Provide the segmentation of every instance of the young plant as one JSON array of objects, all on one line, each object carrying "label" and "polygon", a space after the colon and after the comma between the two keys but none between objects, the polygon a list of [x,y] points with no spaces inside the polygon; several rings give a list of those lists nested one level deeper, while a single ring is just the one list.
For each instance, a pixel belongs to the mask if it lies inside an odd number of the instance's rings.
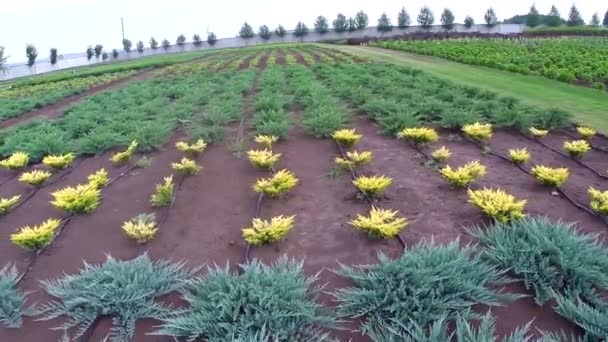
[{"label": "young plant", "polygon": [[580,158],[588,152],[590,151],[591,147],[589,143],[585,140],[578,140],[574,141],[566,142],[564,144],[564,149],[571,157],[576,158]]},{"label": "young plant", "polygon": [[577,126],[577,131],[582,138],[586,140],[591,140],[597,133],[595,129],[589,127],[585,127],[582,126],[578,127]]},{"label": "young plant", "polygon": [[451,155],[451,151],[444,146],[440,147],[442,148],[437,149],[431,153],[431,156],[434,161],[440,163],[445,162]]},{"label": "young plant", "polygon": [[197,156],[201,154],[206,147],[207,145],[204,141],[203,139],[198,139],[195,143],[191,144],[189,144],[186,142],[181,141],[176,143],[176,146],[177,150],[190,155],[193,156]]},{"label": "young plant", "polygon": [[129,161],[133,154],[137,148],[138,144],[138,142],[134,140],[130,143],[129,147],[125,150],[124,151],[115,153],[110,159],[114,164],[121,165]]},{"label": "young plant", "polygon": [[185,175],[193,175],[198,173],[201,168],[195,161],[184,157],[181,161],[176,163],[172,163],[172,168],[178,172],[179,172]]},{"label": "young plant", "polygon": [[567,180],[569,176],[569,170],[566,168],[554,168],[538,165],[533,167],[531,171],[535,178],[542,184],[549,185],[555,187],[559,187],[564,184]]},{"label": "young plant", "polygon": [[454,169],[448,165],[440,170],[442,175],[452,186],[459,187],[465,187],[469,185],[474,181],[480,178],[485,175],[486,171],[486,167],[477,161],[473,161],[466,164],[456,169]]},{"label": "young plant", "polygon": [[398,211],[392,210],[378,209],[373,206],[369,213],[369,216],[359,215],[349,223],[354,227],[367,233],[373,237],[385,238],[386,239],[393,238],[399,234],[407,225],[407,220],[399,215]]},{"label": "young plant", "polygon": [[592,210],[601,215],[608,216],[608,191],[603,191],[603,192],[592,187],[589,187],[588,191],[590,198],[590,206]]},{"label": "young plant", "polygon": [[18,271],[16,265],[6,264],[0,271],[0,321],[6,328],[20,328],[23,321],[23,316],[31,316],[36,315],[36,307],[24,308],[24,305],[27,293],[26,293],[19,289],[18,283],[22,276]]},{"label": "young plant", "polygon": [[524,210],[527,200],[518,200],[512,195],[500,189],[496,190],[483,188],[483,190],[468,190],[469,203],[470,203],[478,207],[483,213],[501,223],[506,223],[512,220],[520,219],[524,217]]},{"label": "young plant", "polygon": [[89,184],[97,189],[101,189],[107,185],[109,181],[108,176],[108,172],[104,169],[102,168],[93,174],[89,175],[88,178]]},{"label": "young plant", "polygon": [[122,228],[125,234],[126,235],[140,244],[143,244],[153,239],[158,229],[157,227],[156,218],[154,214],[141,214],[136,216],[130,220],[123,222]]},{"label": "young plant", "polygon": [[242,236],[247,242],[253,245],[260,245],[273,243],[282,240],[293,228],[295,217],[294,215],[285,217],[284,215],[274,217],[269,221],[258,218],[254,218],[250,226],[246,228],[242,229]]},{"label": "young plant", "polygon": [[373,198],[381,196],[392,183],[392,178],[385,176],[360,176],[352,182],[358,190],[363,193]]},{"label": "young plant", "polygon": [[0,166],[1,166],[10,170],[17,170],[25,168],[29,162],[29,154],[22,152],[14,152],[11,156],[1,161],[0,162]]},{"label": "young plant", "polygon": [[469,137],[475,140],[480,141],[484,141],[489,139],[493,136],[492,129],[492,125],[488,123],[485,124],[478,122],[471,124],[467,124],[462,127],[462,131]]},{"label": "young plant", "polygon": [[18,232],[11,235],[11,242],[20,247],[29,251],[36,251],[50,244],[54,237],[56,231],[62,222],[57,219],[49,219],[36,226],[25,226],[20,228]]},{"label": "young plant", "polygon": [[56,208],[73,214],[82,213],[91,213],[99,206],[100,200],[100,190],[93,185],[89,184],[84,185],[78,185],[74,187],[67,187],[56,191],[50,194],[55,199],[50,203]]},{"label": "young plant", "polygon": [[75,157],[75,153],[68,153],[63,155],[49,155],[44,157],[42,161],[44,165],[56,170],[60,170],[64,169],[71,164]]},{"label": "young plant", "polygon": [[40,186],[48,180],[52,175],[50,172],[43,170],[32,170],[34,171],[26,172],[22,173],[19,178],[19,181],[27,184],[36,187]]},{"label": "young plant", "polygon": [[346,148],[351,147],[355,144],[361,139],[362,135],[356,133],[355,129],[341,129],[336,131],[332,134],[332,138]]},{"label": "young plant", "polygon": [[151,196],[150,201],[153,207],[168,207],[170,204],[173,196],[174,186],[173,179],[173,175],[164,178],[164,183],[156,184],[156,188],[155,192]]},{"label": "young plant", "polygon": [[281,155],[280,153],[273,153],[271,150],[265,149],[263,150],[250,150],[247,152],[250,163],[254,166],[264,170],[268,170],[272,168],[278,161]]},{"label": "young plant", "polygon": [[335,160],[336,165],[340,168],[345,170],[358,168],[364,164],[370,163],[373,157],[373,153],[370,151],[365,151],[361,152],[355,151],[346,151],[346,158],[342,158],[338,157]]},{"label": "young plant", "polygon": [[435,142],[437,141],[439,137],[436,131],[431,128],[421,127],[419,128],[405,128],[399,133],[399,137],[405,139],[412,141],[415,145],[423,145]]},{"label": "young plant", "polygon": [[523,164],[529,161],[531,157],[530,153],[528,152],[526,148],[521,148],[523,149],[509,149],[509,157],[512,162],[516,164]]},{"label": "young plant", "polygon": [[261,193],[267,196],[272,197],[277,197],[285,193],[293,188],[297,185],[299,181],[292,172],[284,169],[277,172],[270,178],[266,178],[258,179],[253,186],[253,190],[257,193]]},{"label": "young plant", "polygon": [[0,198],[0,215],[2,215],[6,214],[12,210],[16,205],[19,201],[21,197],[21,195],[16,195],[10,198]]},{"label": "young plant", "polygon": [[279,138],[275,136],[269,135],[265,135],[259,134],[261,135],[256,135],[254,139],[255,142],[262,145],[268,149],[272,149],[273,144],[277,142]]},{"label": "young plant", "polygon": [[548,130],[544,130],[535,128],[534,127],[530,127],[529,129],[529,133],[535,138],[542,138],[546,136],[549,132]]}]

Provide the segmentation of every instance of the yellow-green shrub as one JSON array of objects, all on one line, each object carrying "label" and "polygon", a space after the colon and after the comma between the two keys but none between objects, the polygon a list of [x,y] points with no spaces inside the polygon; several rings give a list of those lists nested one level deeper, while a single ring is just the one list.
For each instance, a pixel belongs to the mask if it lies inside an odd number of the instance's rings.
[{"label": "yellow-green shrub", "polygon": [[512,220],[520,219],[524,217],[524,210],[527,200],[518,200],[512,195],[500,189],[496,190],[483,188],[483,190],[468,190],[469,203],[470,203],[478,207],[483,213],[501,223],[507,223]]},{"label": "yellow-green shrub", "polygon": [[569,170],[566,168],[554,168],[538,165],[533,167],[531,171],[534,176],[540,183],[551,186],[558,187],[565,183],[569,176]]},{"label": "yellow-green shrub", "polygon": [[359,167],[364,164],[371,162],[374,154],[370,151],[365,151],[361,152],[355,151],[346,151],[346,159],[338,157],[334,160],[337,166],[343,169],[354,169]]},{"label": "yellow-green shrub", "polygon": [[56,191],[50,194],[55,199],[50,203],[58,209],[73,213],[91,213],[97,208],[100,202],[100,190],[93,185],[89,184],[84,185],[78,185],[74,187],[67,187]]},{"label": "yellow-green shrub", "polygon": [[487,169],[477,161],[473,161],[455,169],[448,165],[440,170],[443,177],[453,186],[461,187],[465,187],[472,183],[472,182],[485,175]]},{"label": "yellow-green shrub", "polygon": [[156,190],[151,196],[150,200],[151,204],[155,207],[167,207],[171,202],[173,196],[174,186],[173,179],[173,175],[164,178],[164,183],[156,184]]},{"label": "yellow-green shrub", "polygon": [[21,197],[21,195],[16,195],[10,198],[0,198],[0,215],[3,215],[11,211],[19,201]]},{"label": "yellow-green shrub", "polygon": [[22,173],[19,178],[19,181],[33,186],[39,186],[46,182],[52,175],[50,172],[42,170],[32,170],[34,171],[26,172]]},{"label": "yellow-green shrub", "polygon": [[156,225],[155,214],[141,214],[129,220],[124,222],[122,226],[123,232],[130,238],[141,244],[145,243],[153,239],[158,229]]},{"label": "yellow-green shrub", "polygon": [[437,141],[439,137],[437,133],[434,129],[430,128],[422,127],[417,128],[405,128],[399,133],[399,137],[405,139],[409,140],[416,144],[425,144],[432,143]]},{"label": "yellow-green shrub", "polygon": [[608,215],[608,191],[600,191],[591,187],[590,187],[588,191],[589,192],[591,209],[599,214],[604,215]]},{"label": "yellow-green shrub", "polygon": [[125,150],[124,151],[115,153],[110,159],[113,163],[119,165],[128,162],[137,148],[138,144],[138,142],[134,140],[130,143],[129,147]]},{"label": "yellow-green shrub", "polygon": [[392,184],[392,178],[385,176],[360,176],[354,180],[353,183],[358,190],[363,193],[371,197],[377,197],[384,193],[388,187]]},{"label": "yellow-green shrub", "polygon": [[279,138],[275,136],[271,135],[264,135],[260,134],[260,135],[255,136],[254,141],[257,143],[262,145],[268,149],[272,149],[273,144],[277,142]]},{"label": "yellow-green shrub", "polygon": [[242,229],[242,236],[247,242],[253,245],[261,245],[275,242],[284,238],[293,228],[295,217],[294,215],[285,217],[285,216],[272,217],[270,221],[258,218],[254,218],[252,221],[251,226]]},{"label": "yellow-green shrub", "polygon": [[56,219],[49,219],[37,226],[25,226],[20,228],[18,232],[11,235],[11,242],[29,251],[36,251],[46,246],[52,242],[55,232],[62,222]]},{"label": "yellow-green shrub", "polygon": [[184,157],[181,161],[176,163],[172,163],[172,168],[177,171],[184,174],[185,175],[193,175],[199,172],[199,171],[201,167],[193,160]]},{"label": "yellow-green shrub", "polygon": [[442,148],[437,149],[431,153],[431,158],[432,156],[433,160],[439,163],[444,162],[451,156],[451,151],[444,146],[440,147]]},{"label": "yellow-green shrub", "polygon": [[193,156],[197,156],[201,153],[203,152],[207,145],[204,141],[203,139],[198,139],[195,143],[191,144],[186,143],[188,142],[181,141],[176,143],[176,149],[182,152]]},{"label": "yellow-green shrub", "polygon": [[529,132],[533,137],[537,138],[541,138],[546,136],[549,132],[548,130],[537,129],[533,127],[531,127],[529,128]]},{"label": "yellow-green shrub", "polygon": [[575,141],[565,142],[563,147],[566,152],[572,157],[577,158],[581,157],[587,153],[592,148],[586,140],[577,140]]},{"label": "yellow-green shrub", "polygon": [[269,178],[258,179],[253,186],[254,191],[258,193],[262,193],[267,196],[272,197],[277,197],[290,190],[297,185],[299,181],[292,172],[284,169],[279,171]]},{"label": "yellow-green shrub", "polygon": [[59,170],[63,169],[70,165],[75,158],[75,153],[68,153],[63,155],[49,155],[44,157],[42,161],[44,165],[54,169]]},{"label": "yellow-green shrub", "polygon": [[341,129],[336,131],[332,134],[332,138],[343,146],[346,147],[350,147],[357,143],[361,139],[362,135],[356,133],[355,129]]},{"label": "yellow-green shrub", "polygon": [[273,167],[278,161],[281,155],[280,153],[274,153],[268,149],[262,150],[249,150],[247,154],[249,160],[252,165],[261,169],[267,170]]},{"label": "yellow-green shrub", "polygon": [[370,236],[385,238],[393,238],[407,226],[407,220],[404,218],[399,216],[398,212],[394,210],[390,210],[378,209],[373,206],[369,213],[369,216],[359,215],[349,223],[354,227],[368,233]]},{"label": "yellow-green shrub", "polygon": [[473,139],[481,141],[490,139],[492,136],[492,125],[487,123],[482,123],[476,122],[476,123],[464,125],[461,130],[469,137]]},{"label": "yellow-green shrub", "polygon": [[509,157],[512,162],[516,164],[523,164],[529,161],[531,157],[530,153],[528,152],[526,148],[521,148],[523,149],[510,149],[509,152]]},{"label": "yellow-green shrub", "polygon": [[1,161],[0,162],[0,166],[1,166],[10,170],[17,170],[25,168],[29,162],[29,154],[22,152],[14,152],[11,156]]},{"label": "yellow-green shrub", "polygon": [[582,127],[577,127],[577,131],[582,138],[586,140],[589,140],[594,137],[597,133],[595,129],[588,127],[584,127],[580,126]]},{"label": "yellow-green shrub", "polygon": [[105,169],[102,168],[95,173],[88,176],[88,180],[90,185],[94,186],[95,188],[100,189],[106,186],[109,182],[108,173]]}]

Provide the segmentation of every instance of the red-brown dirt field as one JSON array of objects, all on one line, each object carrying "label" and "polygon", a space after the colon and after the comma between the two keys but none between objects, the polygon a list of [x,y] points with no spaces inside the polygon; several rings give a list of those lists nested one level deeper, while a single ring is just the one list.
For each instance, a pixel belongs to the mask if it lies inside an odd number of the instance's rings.
[{"label": "red-brown dirt field", "polygon": [[[74,216],[59,237],[42,253],[20,285],[23,290],[29,291],[28,304],[45,302],[51,299],[40,287],[40,281],[79,271],[83,262],[100,263],[109,254],[117,258],[130,259],[146,250],[151,257],[186,261],[190,267],[229,264],[234,269],[243,262],[246,245],[241,236],[241,229],[249,224],[254,214],[257,196],[250,188],[256,178],[269,176],[264,172],[255,170],[243,155],[239,158],[224,145],[211,145],[197,160],[203,168],[198,174],[185,179],[167,219],[160,228],[156,238],[144,246],[136,244],[122,233],[121,226],[124,221],[140,213],[154,212],[160,217],[164,212],[150,208],[149,198],[156,184],[172,173],[170,164],[182,157],[174,148],[177,135],[163,149],[149,154],[152,159],[152,166],[132,170],[102,191],[103,199],[98,209],[90,215]],[[286,168],[294,172],[301,183],[283,199],[264,199],[261,218],[279,215],[296,215],[295,227],[286,239],[273,245],[252,248],[250,256],[271,263],[282,254],[303,261],[307,275],[319,273],[319,282],[327,284],[326,290],[330,291],[349,286],[349,282],[332,272],[342,265],[357,265],[375,263],[379,252],[396,259],[403,251],[397,240],[374,240],[347,224],[359,213],[367,213],[370,205],[355,198],[355,189],[348,175],[330,176],[338,151],[332,140],[310,137],[297,124],[300,114],[295,108],[291,114],[296,123],[287,139],[275,147],[282,156],[277,169]],[[405,142],[379,134],[376,127],[364,117],[355,114],[351,125],[365,136],[355,148],[374,152],[374,160],[359,172],[367,175],[380,174],[392,177],[394,182],[377,206],[397,210],[408,219],[408,227],[401,235],[408,248],[427,238],[444,244],[457,239],[463,245],[476,242],[466,233],[466,227],[491,223],[477,209],[468,204],[466,191],[451,189],[435,169],[425,165],[424,158]],[[448,164],[457,166],[477,159],[488,168],[487,174],[476,186],[500,188],[528,202],[526,210],[529,215],[541,215],[574,223],[580,232],[597,234],[605,243],[607,226],[595,217],[577,208],[508,162],[486,153],[453,131],[441,130],[441,140],[426,150],[446,145],[453,153]],[[88,175],[102,168],[108,170],[111,178],[120,174],[128,166],[114,167],[108,159],[111,152],[100,156],[87,158],[63,179],[41,189],[22,206],[0,219],[0,257],[4,264],[13,263],[23,272],[33,256],[10,243],[9,235],[24,225],[37,224],[48,218],[67,216],[50,206],[50,192],[60,188],[85,182]],[[608,190],[608,182],[575,162],[513,132],[497,131],[489,143],[491,151],[504,155],[512,148],[527,148],[533,156],[527,168],[536,164],[570,168],[571,174],[563,189],[581,204],[588,204],[587,187],[593,186],[601,190]],[[540,308],[528,297],[491,310],[497,317],[497,331],[502,336],[533,320],[531,331],[544,330],[579,332],[574,326],[554,313],[550,303]],[[40,323],[27,317],[19,330],[0,327],[0,341],[57,341],[63,332],[49,329],[62,324],[63,319]],[[7,197],[20,193],[25,198],[30,189],[17,181],[10,172],[0,170],[0,197]],[[169,337],[148,336],[158,322],[151,320],[140,320],[137,325],[135,341],[173,341]],[[593,150],[583,158],[583,162],[608,175],[608,153]],[[112,324],[106,317],[96,326],[89,341],[102,340]],[[557,132],[542,141],[559,150],[564,142],[573,138]],[[333,334],[342,341],[370,341],[356,332],[337,331]],[[530,294],[520,282],[506,287],[509,291]],[[246,120],[250,119],[253,92],[249,92],[246,99]],[[324,305],[335,305],[331,295],[323,294],[320,299]],[[178,306],[186,304],[174,294],[165,299]],[[594,145],[608,147],[608,138],[595,137]],[[56,104],[40,110],[36,115],[59,110]],[[284,51],[278,51],[276,64],[285,64]],[[270,54],[264,54],[257,67],[264,68]],[[242,62],[240,67],[248,66],[253,57]],[[302,56],[296,52],[297,62],[304,63]],[[345,326],[354,330],[357,325],[349,323]],[[316,52],[333,56],[322,49]],[[249,140],[243,148],[253,146]]]}]

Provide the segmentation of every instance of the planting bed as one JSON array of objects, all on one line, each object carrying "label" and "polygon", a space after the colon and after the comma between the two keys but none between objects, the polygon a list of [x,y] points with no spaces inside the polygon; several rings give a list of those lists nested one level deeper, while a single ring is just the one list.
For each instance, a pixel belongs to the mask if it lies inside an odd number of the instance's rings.
[{"label": "planting bed", "polygon": [[[534,278],[524,286],[525,269],[491,259],[491,240],[474,231],[497,232],[496,222],[468,202],[467,188],[451,187],[439,171],[447,165],[454,167],[477,160],[486,167],[486,174],[470,185],[470,189],[497,188],[527,201],[524,212],[531,219],[545,216],[552,222],[572,222],[579,233],[597,234],[600,241],[593,259],[572,255],[574,242],[544,242],[554,259],[526,258],[525,262],[537,263],[530,273],[556,270],[552,277],[569,280],[550,282],[556,296],[575,302],[567,287],[579,280],[582,300],[604,314],[608,309],[587,292],[602,288],[608,269],[608,252],[605,245],[608,220],[591,212],[587,188],[608,191],[608,154],[608,139],[597,135],[590,141],[594,148],[577,161],[561,154],[563,142],[574,140],[568,113],[529,106],[486,92],[441,81],[415,70],[369,62],[312,45],[279,46],[219,52],[197,61],[167,67],[136,83],[87,98],[56,120],[41,120],[4,130],[0,140],[0,153],[6,157],[17,151],[28,152],[31,163],[25,170],[48,169],[39,162],[47,154],[75,152],[74,167],[55,172],[51,180],[27,198],[32,189],[17,180],[21,171],[0,170],[0,198],[22,194],[23,204],[0,217],[0,259],[25,274],[16,287],[29,293],[24,306],[47,303],[54,299],[39,282],[78,273],[83,263],[102,264],[108,254],[125,261],[145,253],[153,260],[170,259],[211,278],[202,278],[196,290],[175,279],[174,289],[189,290],[186,302],[176,291],[160,289],[129,298],[127,308],[115,303],[106,311],[89,316],[96,287],[72,305],[83,309],[75,323],[83,324],[83,340],[96,341],[125,332],[127,341],[169,341],[188,336],[198,340],[297,341],[401,341],[416,334],[416,323],[424,335],[429,323],[445,322],[450,332],[457,327],[450,320],[467,321],[469,309],[485,314],[490,306],[496,321],[495,336],[505,336],[531,322],[526,334],[539,338],[542,331],[581,336],[587,332],[591,341],[600,341],[605,330],[594,330],[573,314],[554,310],[555,297],[540,306]],[[103,167],[113,181],[101,190],[101,203],[92,213],[71,215],[52,207],[50,192],[87,182],[87,177]],[[65,331],[49,329],[71,321],[69,316],[59,315],[55,319],[40,321],[27,315],[18,329],[0,324],[0,341],[59,341]],[[11,243],[10,236],[23,226],[69,215],[70,219],[38,256]],[[349,170],[337,170],[335,159],[355,150],[372,152],[372,161],[352,170],[352,176],[387,176],[393,181],[384,194],[373,197],[356,189]],[[407,222],[404,229],[383,239],[354,228],[351,222],[371,209],[393,210]],[[315,302],[343,315],[338,324],[310,300],[315,292],[298,272],[282,264],[264,272],[237,266],[251,259],[270,265],[284,255],[301,261],[304,276],[318,276],[315,285],[326,284]],[[262,245],[243,237],[242,229],[251,226],[254,218],[265,220],[295,215],[287,234]],[[155,213],[159,230],[145,244],[131,240],[121,229],[124,222],[141,213]],[[293,173],[298,184],[278,198],[251,189],[256,180],[275,176],[284,169]],[[540,184],[528,171],[538,165],[569,168],[570,178],[558,189]],[[133,327],[123,315],[147,298],[184,309],[170,313],[131,312]],[[168,207],[153,208],[149,198],[168,175],[173,175],[174,190]],[[432,127],[439,135],[437,141],[421,145],[410,144],[402,133],[405,128]],[[492,123],[494,136],[483,142],[473,142],[460,129],[476,121]],[[257,170],[248,159],[250,150],[281,155],[268,170]],[[331,139],[336,130],[348,127],[362,136],[351,148]],[[135,139],[139,151],[119,167],[109,159]],[[196,174],[183,175],[171,166],[186,156],[202,167]],[[512,148],[526,148],[532,158],[519,167],[504,158]],[[177,141],[196,143],[199,138],[208,143],[199,155],[178,151]],[[452,152],[447,162],[429,161],[431,152],[443,145]],[[133,289],[122,283],[115,292],[94,303],[115,300]],[[552,130],[545,138],[531,138],[527,130],[531,126]],[[142,266],[126,283],[134,284],[154,269]],[[200,265],[228,267],[220,276],[206,268],[195,270]],[[263,146],[258,134],[272,135],[281,139]],[[359,265],[382,265],[371,274],[352,267]],[[10,286],[0,294],[0,309],[5,309]],[[211,309],[191,310],[189,305],[210,305]],[[148,283],[168,275],[157,273]],[[542,239],[526,240],[540,247]],[[503,274],[517,280],[506,284]],[[144,155],[151,163],[137,162]],[[67,333],[78,335],[75,326]],[[103,291],[112,291],[109,281]]]}]

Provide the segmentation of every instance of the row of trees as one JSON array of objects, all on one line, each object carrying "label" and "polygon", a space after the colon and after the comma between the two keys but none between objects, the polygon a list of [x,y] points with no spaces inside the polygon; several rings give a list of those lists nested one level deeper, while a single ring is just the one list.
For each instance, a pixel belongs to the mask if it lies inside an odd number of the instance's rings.
[{"label": "row of trees", "polygon": [[[548,26],[555,27],[560,26],[564,23],[569,26],[580,26],[585,25],[585,22],[575,5],[571,6],[567,21],[564,20],[555,6],[552,6],[550,11],[546,16],[542,16],[534,5],[532,5],[526,19],[527,26],[532,27],[536,27],[544,24]],[[598,12],[594,13],[590,22],[591,26],[600,26],[600,20]],[[608,26],[608,11],[606,11],[602,23],[604,26]]]},{"label": "row of trees", "polygon": [[[570,26],[578,26],[586,24],[575,5],[572,6],[567,20],[562,19],[560,14],[556,7],[552,6],[548,15],[542,16],[533,4],[526,18],[526,24],[531,27],[536,27],[540,25],[559,26],[565,23]],[[331,28],[336,32],[351,32],[368,28],[369,18],[365,12],[360,11],[353,17],[347,17],[340,12],[331,23]],[[416,20],[421,27],[428,29],[435,24],[435,15],[429,7],[425,6],[420,10]],[[287,30],[280,24],[273,32],[267,25],[263,25],[258,28],[257,35],[266,41],[271,38],[273,34],[282,38],[287,34]],[[455,14],[447,8],[442,11],[440,18],[441,27],[450,31],[455,25]],[[330,22],[325,16],[318,16],[314,22],[313,31],[323,35],[330,31]],[[86,49],[87,60],[91,60],[93,56],[105,60],[109,57],[107,53],[103,52],[103,45],[97,44]],[[404,29],[411,26],[411,19],[409,14],[403,6],[397,16],[397,28]],[[391,31],[395,27],[386,13],[383,13],[378,20],[377,29],[381,32]],[[250,39],[257,36],[252,26],[245,22],[241,28],[238,36],[245,39]],[[38,55],[35,45],[29,44],[26,47],[27,65],[33,66]],[[484,15],[485,26],[492,27],[498,23],[497,15],[493,9],[489,8]],[[165,50],[169,49],[171,45],[170,40],[164,39],[160,44],[153,36],[149,42],[149,47],[154,50],[161,47]],[[309,33],[309,28],[302,22],[298,22],[293,32],[296,37],[303,37]],[[132,52],[133,42],[125,38],[122,43],[124,52]],[[3,71],[6,60],[3,47],[0,47],[0,71]],[[50,51],[50,62],[54,65],[57,61],[57,49],[53,47]],[[206,40],[209,45],[214,45],[218,39],[212,31],[208,35]],[[472,27],[475,23],[473,18],[467,14],[464,20],[464,25],[468,28]],[[202,45],[203,41],[199,34],[193,34],[192,43],[196,46]],[[145,46],[144,41],[138,41],[134,47],[139,53],[143,53]],[[594,26],[600,26],[600,19],[596,12],[589,23]],[[186,38],[182,33],[176,40],[176,44],[181,47],[186,44]],[[604,16],[602,24],[608,27],[608,10]],[[115,48],[112,52],[113,59],[118,57],[118,52]]]}]

